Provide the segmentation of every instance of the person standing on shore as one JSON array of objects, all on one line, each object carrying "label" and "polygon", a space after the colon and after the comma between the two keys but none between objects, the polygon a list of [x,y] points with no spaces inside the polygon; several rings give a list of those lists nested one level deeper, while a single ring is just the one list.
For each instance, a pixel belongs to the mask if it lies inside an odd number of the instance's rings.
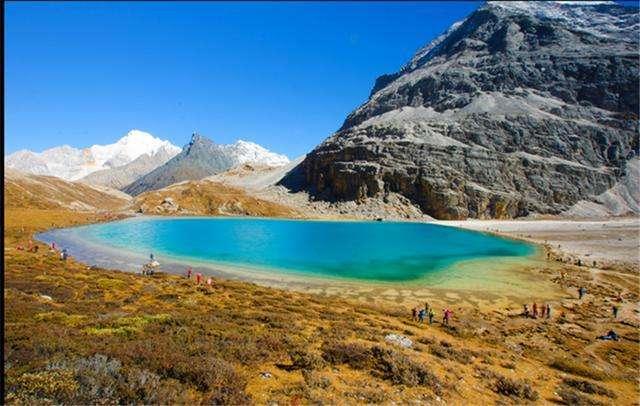
[{"label": "person standing on shore", "polygon": [[618,314],[618,310],[619,310],[618,306],[614,305],[612,307],[613,316],[617,319]]},{"label": "person standing on shore", "polygon": [[418,314],[418,310],[417,307],[413,307],[415,308],[412,308],[412,319],[413,321],[417,321]]},{"label": "person standing on shore", "polygon": [[546,306],[544,303],[541,305],[540,316],[542,318],[544,318],[546,313]]},{"label": "person standing on shore", "polygon": [[443,316],[443,324],[447,325],[448,327],[451,317],[452,313],[451,310],[447,309],[444,309]]},{"label": "person standing on shore", "polygon": [[420,309],[420,310],[418,314],[419,323],[423,323],[424,321],[425,313],[426,313],[424,309]]},{"label": "person standing on shore", "polygon": [[433,309],[430,308],[428,312],[429,324],[431,325],[433,323],[433,319],[434,315]]},{"label": "person standing on shore", "polygon": [[583,297],[586,293],[586,289],[584,287],[580,287],[578,290],[579,295],[579,299],[582,299]]},{"label": "person standing on shore", "polygon": [[547,304],[546,307],[546,317],[548,320],[551,316],[551,308],[549,304]]},{"label": "person standing on shore", "polygon": [[537,318],[538,314],[537,308],[537,304],[534,302],[532,307],[533,311],[533,318]]},{"label": "person standing on shore", "polygon": [[192,269],[193,268],[189,267],[187,269],[186,275],[188,279],[191,279],[192,273]]},{"label": "person standing on shore", "polygon": [[524,306],[523,313],[524,317],[527,318],[529,317],[529,309],[527,304],[522,305]]}]

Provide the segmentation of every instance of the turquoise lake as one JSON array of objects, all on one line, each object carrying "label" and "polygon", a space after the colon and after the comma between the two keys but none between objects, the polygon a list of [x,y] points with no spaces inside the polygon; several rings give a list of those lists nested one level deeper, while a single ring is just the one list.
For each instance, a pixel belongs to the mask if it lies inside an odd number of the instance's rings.
[{"label": "turquoise lake", "polygon": [[203,263],[240,266],[292,274],[302,274],[325,277],[378,281],[407,281],[419,279],[429,274],[442,271],[458,261],[529,256],[536,252],[535,247],[526,243],[476,232],[432,224],[399,222],[320,221],[286,220],[261,218],[143,217],[113,222],[49,231],[39,235],[39,239],[48,242],[55,241],[61,247],[68,247],[71,255],[83,253],[84,258],[76,256],[86,262],[92,246],[109,248],[114,253],[135,253],[140,258],[152,252],[161,263],[166,259],[187,263],[191,260]]}]

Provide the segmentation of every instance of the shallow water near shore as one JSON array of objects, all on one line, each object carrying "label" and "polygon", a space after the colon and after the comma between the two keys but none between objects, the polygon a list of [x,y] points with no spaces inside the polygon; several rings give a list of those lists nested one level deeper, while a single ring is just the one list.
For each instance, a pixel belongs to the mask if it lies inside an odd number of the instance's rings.
[{"label": "shallow water near shore", "polygon": [[38,239],[47,242],[56,241],[58,246],[68,248],[71,255],[88,264],[137,272],[152,251],[165,270],[181,272],[187,264],[219,275],[279,285],[327,285],[323,281],[341,284],[385,284],[418,287],[441,287],[467,289],[494,287],[509,289],[509,278],[505,278],[504,271],[536,259],[537,249],[531,244],[477,232],[423,223],[345,221],[312,221],[257,218],[165,217],[139,217],[108,223],[54,230],[39,234]]}]

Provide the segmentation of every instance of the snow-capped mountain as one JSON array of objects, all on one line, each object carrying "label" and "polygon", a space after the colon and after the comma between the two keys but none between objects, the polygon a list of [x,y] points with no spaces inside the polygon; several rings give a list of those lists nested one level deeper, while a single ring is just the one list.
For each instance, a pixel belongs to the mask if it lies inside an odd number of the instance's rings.
[{"label": "snow-capped mountain", "polygon": [[289,159],[285,155],[274,153],[257,144],[243,140],[239,140],[233,144],[221,146],[237,164],[251,163],[262,164],[272,166],[281,166],[289,163]]},{"label": "snow-capped mountain", "polygon": [[[148,133],[137,130],[132,130],[114,144],[104,145],[95,145],[82,149],[74,148],[67,145],[52,148],[39,153],[26,150],[22,150],[5,157],[5,167],[32,174],[55,176],[67,180],[78,180],[94,172],[106,169],[117,168],[128,164],[144,155],[153,156],[160,155],[173,157],[182,150],[168,141],[157,138]],[[161,165],[164,161],[157,163]]]},{"label": "snow-capped mountain", "polygon": [[131,195],[135,196],[149,190],[156,190],[178,182],[189,180],[198,180],[227,170],[235,166],[246,163],[255,163],[273,166],[281,166],[286,164],[290,161],[286,156],[273,153],[254,143],[240,140],[233,144],[225,145],[217,144],[207,138],[194,133],[189,143],[185,145],[182,151],[164,164],[156,168],[125,187],[122,190]]}]

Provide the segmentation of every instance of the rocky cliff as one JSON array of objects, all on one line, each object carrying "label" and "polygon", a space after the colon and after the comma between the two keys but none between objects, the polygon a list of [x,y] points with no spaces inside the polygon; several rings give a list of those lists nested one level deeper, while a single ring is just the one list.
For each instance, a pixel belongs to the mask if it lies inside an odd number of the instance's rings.
[{"label": "rocky cliff", "polygon": [[317,147],[282,183],[290,188],[307,190],[319,200],[356,200],[399,193],[418,205],[427,214],[442,219],[479,218],[511,218],[533,213],[560,213],[579,201],[593,199],[613,186],[625,173],[625,162],[638,153],[639,63],[639,17],[637,8],[627,8],[614,4],[570,4],[527,2],[489,2],[419,51],[400,71],[378,78],[368,100],[348,116],[340,130]]}]

